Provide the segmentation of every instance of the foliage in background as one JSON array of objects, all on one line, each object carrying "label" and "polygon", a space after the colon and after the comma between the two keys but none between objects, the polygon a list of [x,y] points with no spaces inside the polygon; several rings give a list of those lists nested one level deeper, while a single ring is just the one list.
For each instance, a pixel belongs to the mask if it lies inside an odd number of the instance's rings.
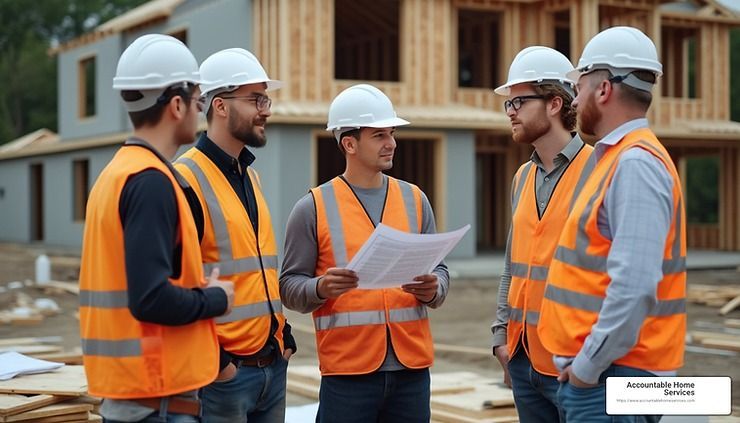
[{"label": "foliage in background", "polygon": [[0,90],[0,145],[39,128],[47,128],[57,131],[57,57],[48,55],[48,49],[90,31],[100,24],[146,1],[142,0],[47,0],[30,2],[19,0],[0,0],[0,76],[3,86]]},{"label": "foliage in background", "polygon": [[715,224],[719,222],[719,176],[720,158],[717,156],[705,156],[703,157],[692,157],[687,159],[687,174],[685,179],[687,196],[686,205],[687,220],[689,223],[704,224]]}]

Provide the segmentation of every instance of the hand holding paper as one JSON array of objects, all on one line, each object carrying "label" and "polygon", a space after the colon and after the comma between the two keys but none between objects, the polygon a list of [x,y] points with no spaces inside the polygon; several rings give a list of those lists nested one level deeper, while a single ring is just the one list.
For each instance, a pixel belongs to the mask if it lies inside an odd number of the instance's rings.
[{"label": "hand holding paper", "polygon": [[429,234],[412,234],[400,231],[383,224],[379,224],[373,233],[345,268],[354,271],[359,279],[359,288],[366,289],[378,289],[396,287],[407,284],[417,283],[424,283],[425,281],[414,280],[417,276],[428,275],[457,244],[469,229],[469,224],[455,231],[445,233]]}]

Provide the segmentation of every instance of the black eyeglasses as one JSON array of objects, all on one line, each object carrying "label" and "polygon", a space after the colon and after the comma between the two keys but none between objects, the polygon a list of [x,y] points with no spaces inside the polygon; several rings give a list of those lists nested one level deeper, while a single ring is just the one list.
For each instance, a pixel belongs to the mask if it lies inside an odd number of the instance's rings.
[{"label": "black eyeglasses", "polygon": [[543,99],[546,97],[542,95],[528,95],[524,96],[520,96],[513,98],[510,100],[504,100],[504,108],[507,113],[512,107],[514,111],[518,111],[522,106],[522,104],[531,99]]},{"label": "black eyeglasses", "polygon": [[223,99],[244,99],[254,101],[256,107],[258,111],[263,112],[270,109],[272,101],[270,97],[260,94],[255,95],[235,96],[217,96]]}]

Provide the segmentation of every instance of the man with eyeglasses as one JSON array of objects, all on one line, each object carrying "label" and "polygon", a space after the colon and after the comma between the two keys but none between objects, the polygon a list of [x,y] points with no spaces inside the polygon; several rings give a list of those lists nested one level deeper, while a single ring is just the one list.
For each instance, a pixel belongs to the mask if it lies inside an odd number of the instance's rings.
[{"label": "man with eyeglasses", "polygon": [[513,141],[519,144],[530,145],[534,148],[530,160],[523,164],[516,173],[512,182],[511,201],[512,218],[506,249],[504,270],[499,288],[496,318],[492,325],[493,339],[493,353],[503,368],[506,383],[512,387],[519,417],[522,422],[557,422],[560,418],[557,396],[558,372],[553,363],[551,354],[542,346],[537,333],[541,301],[549,266],[563,225],[574,197],[590,171],[589,158],[593,149],[572,132],[575,126],[575,110],[571,105],[573,97],[573,81],[565,75],[574,69],[568,59],[557,51],[546,47],[534,46],[523,49],[511,64],[507,82],[494,90],[496,94],[509,97],[504,102],[505,111],[511,122]]},{"label": "man with eyeglasses", "polygon": [[205,422],[282,422],[284,418],[287,361],[297,348],[282,310],[278,281],[277,253],[270,213],[261,188],[258,173],[251,167],[256,157],[246,147],[259,148],[266,144],[265,125],[271,114],[271,101],[266,92],[280,87],[282,82],[270,79],[256,57],[248,51],[240,48],[231,48],[214,53],[200,65],[208,131],[200,136],[195,146],[183,154],[175,165],[194,188],[205,211],[205,233],[201,242],[203,264],[206,270],[218,269],[220,276],[235,283],[235,302],[232,312],[216,320],[221,349],[220,372],[215,382],[202,390]]},{"label": "man with eyeglasses", "polygon": [[173,37],[151,33],[136,39],[120,56],[112,88],[119,90],[134,128],[133,134],[101,173],[90,193],[84,232],[80,276],[80,322],[84,365],[90,394],[104,398],[100,411],[106,422],[198,422],[200,413],[197,390],[213,381],[218,372],[218,342],[213,318],[227,313],[233,300],[233,282],[218,281],[216,273],[205,279],[202,267],[197,220],[190,208],[198,203],[189,185],[169,163],[179,146],[189,143],[196,134],[200,75],[196,60],[184,44]]},{"label": "man with eyeglasses", "polygon": [[606,414],[605,381],[608,376],[673,376],[683,363],[686,322],[685,302],[686,276],[685,260],[686,252],[684,204],[678,172],[668,152],[649,128],[646,115],[652,100],[651,90],[662,72],[655,45],[644,33],[633,27],[611,27],[594,36],[584,48],[577,68],[569,74],[577,83],[578,94],[572,105],[577,109],[580,133],[598,140],[594,149],[595,167],[574,203],[571,214],[563,226],[555,257],[548,273],[538,332],[544,346],[554,354],[561,384],[559,400],[567,422],[658,422],[661,416],[619,416]]}]

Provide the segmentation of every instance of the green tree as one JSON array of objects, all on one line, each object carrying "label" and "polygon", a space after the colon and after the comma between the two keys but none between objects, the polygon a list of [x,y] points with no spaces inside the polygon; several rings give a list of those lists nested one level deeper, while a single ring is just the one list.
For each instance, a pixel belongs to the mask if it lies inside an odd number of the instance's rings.
[{"label": "green tree", "polygon": [[4,143],[37,129],[45,127],[57,131],[57,58],[48,54],[48,49],[92,30],[100,24],[146,1],[142,0],[46,0],[31,2],[20,0],[0,0],[0,68],[0,80],[3,84],[0,94],[0,144]]}]

